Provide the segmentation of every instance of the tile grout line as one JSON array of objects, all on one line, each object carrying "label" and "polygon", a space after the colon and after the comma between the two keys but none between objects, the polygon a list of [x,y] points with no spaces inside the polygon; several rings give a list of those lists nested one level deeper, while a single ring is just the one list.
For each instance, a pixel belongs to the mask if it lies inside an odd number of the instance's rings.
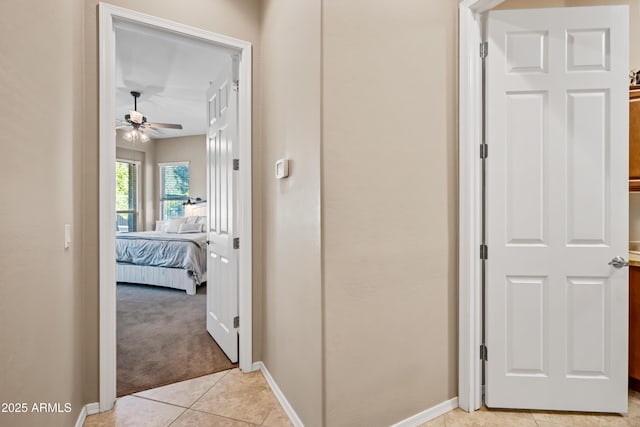
[{"label": "tile grout line", "polygon": [[248,424],[252,426],[260,427],[262,425],[260,424],[256,424],[252,422],[235,418],[234,418],[227,416],[213,413],[197,409],[188,408],[187,410],[188,410],[214,416],[237,422]]},{"label": "tile grout line", "polygon": [[179,407],[183,409],[183,411],[172,421],[166,426],[169,427],[175,423],[188,409],[187,408]]},{"label": "tile grout line", "polygon": [[219,414],[217,414],[194,408],[195,405],[210,391],[224,378],[234,369],[240,369],[238,368],[232,368],[225,371],[220,371],[226,373],[223,375],[206,391],[187,409],[202,413],[219,417],[238,422],[241,422],[258,427],[262,425],[268,416],[272,412],[270,411],[269,413],[261,423],[262,424],[257,424],[244,420],[234,418]]},{"label": "tile grout line", "polygon": [[225,378],[230,372],[232,370],[237,368],[233,368],[225,371],[220,371],[225,373],[217,380],[198,398],[190,405],[188,409],[193,409],[193,406],[197,403],[210,391],[217,385],[219,384],[221,380]]},{"label": "tile grout line", "polygon": [[142,399],[148,401],[158,403],[175,407],[183,409],[190,409],[183,406],[167,402],[144,397],[141,396],[128,395],[122,397],[133,397],[138,399]]},{"label": "tile grout line", "polygon": [[[216,385],[220,380],[226,376],[231,369],[224,371],[219,371],[225,373],[222,375],[194,402],[191,406],[187,407],[164,401],[141,396],[135,394],[127,395],[128,396],[146,400],[149,401],[168,405],[182,409],[182,411],[172,422],[166,426],[169,427],[175,423],[179,418],[185,414],[187,410],[190,410],[193,405],[198,401]],[[190,381],[189,379],[184,381]],[[208,375],[213,375],[212,373]],[[172,384],[177,384],[176,382]]]}]

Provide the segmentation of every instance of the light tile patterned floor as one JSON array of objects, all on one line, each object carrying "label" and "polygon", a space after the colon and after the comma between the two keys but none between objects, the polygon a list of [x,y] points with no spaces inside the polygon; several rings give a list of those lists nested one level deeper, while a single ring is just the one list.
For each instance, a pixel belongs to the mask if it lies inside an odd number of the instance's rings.
[{"label": "light tile patterned floor", "polygon": [[[276,427],[293,427],[260,372],[242,374],[238,368],[122,397],[118,400],[114,409],[108,412],[87,417],[84,427],[137,427],[141,426],[156,427],[249,427],[255,426]],[[640,427],[640,392],[630,391],[628,416],[540,411],[529,411],[489,410],[485,408],[470,414],[457,408],[419,427],[561,427],[565,426],[598,427]]]},{"label": "light tile patterned floor", "polygon": [[245,374],[236,369],[217,373],[138,393],[118,399],[113,410],[87,417],[84,427],[137,427],[141,426],[156,427],[250,427],[255,426],[278,427],[293,427],[288,419],[262,375],[259,371]]},{"label": "light tile patterned floor", "polygon": [[630,390],[629,397],[629,412],[627,416],[608,414],[591,414],[564,412],[536,411],[526,411],[490,410],[486,408],[470,413],[457,409],[449,412],[429,422],[423,424],[419,427],[464,427],[468,426],[481,427],[529,427],[561,427],[565,426],[596,427],[640,427],[640,393]]}]

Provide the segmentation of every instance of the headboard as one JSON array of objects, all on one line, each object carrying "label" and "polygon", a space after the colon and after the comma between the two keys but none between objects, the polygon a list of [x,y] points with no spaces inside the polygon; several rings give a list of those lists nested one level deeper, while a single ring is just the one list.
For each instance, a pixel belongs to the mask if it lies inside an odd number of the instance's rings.
[{"label": "headboard", "polygon": [[206,217],[208,213],[207,208],[208,204],[205,202],[203,203],[199,203],[185,206],[185,216],[202,216]]}]

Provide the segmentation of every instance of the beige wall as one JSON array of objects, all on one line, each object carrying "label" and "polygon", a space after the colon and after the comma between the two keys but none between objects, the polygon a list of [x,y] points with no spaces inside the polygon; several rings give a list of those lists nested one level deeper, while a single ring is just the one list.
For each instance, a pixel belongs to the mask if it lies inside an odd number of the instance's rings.
[{"label": "beige wall", "polygon": [[143,177],[143,184],[141,187],[140,201],[141,205],[140,208],[141,222],[144,230],[154,230],[156,217],[156,172],[156,147],[152,140],[150,143],[133,143],[122,138],[123,132],[117,130],[116,139],[116,158],[121,159],[135,160],[141,162],[141,173]]},{"label": "beige wall", "polygon": [[[205,200],[207,199],[206,174],[206,135],[197,135],[177,138],[155,139],[153,143],[156,149],[156,163],[189,161],[190,197],[199,197]],[[156,206],[159,206],[159,192],[156,190]],[[160,182],[156,164],[156,181]]]},{"label": "beige wall", "polygon": [[630,30],[630,65],[631,69],[640,70],[640,0],[508,0],[495,8],[496,9],[536,8],[543,7],[563,7],[609,5],[616,5],[620,4],[629,6]]},{"label": "beige wall", "polygon": [[[2,201],[0,205],[0,377],[0,402],[26,402],[30,412],[33,402],[71,403],[71,412],[59,414],[0,414],[0,425],[14,427],[43,425],[60,427],[73,425],[85,401],[83,394],[84,331],[83,290],[81,275],[82,233],[80,173],[82,166],[82,85],[83,79],[81,58],[82,22],[81,3],[76,0],[62,0],[54,2],[5,0],[0,3],[0,139],[3,163],[0,173],[2,183]],[[68,250],[63,249],[64,223],[72,226],[72,245]]]},{"label": "beige wall", "polygon": [[[264,0],[262,4],[261,59],[262,120],[264,149],[261,179],[263,185],[264,277],[263,361],[307,427],[322,426],[321,268],[320,237],[320,130],[321,44],[320,0]],[[279,158],[290,158],[290,177],[279,181],[274,178],[274,163]]]},{"label": "beige wall", "polygon": [[324,295],[325,319],[325,360],[326,426],[387,426],[457,395],[457,158],[457,3],[450,0],[357,1],[323,0],[323,129],[322,152]]},{"label": "beige wall", "polygon": [[[109,0],[108,3],[248,41],[253,44],[253,83],[254,87],[253,104],[254,123],[253,136],[254,179],[253,186],[254,221],[253,225],[254,245],[253,259],[254,283],[254,359],[260,361],[262,304],[261,283],[261,197],[261,145],[260,128],[257,124],[260,110],[260,83],[258,79],[260,72],[260,45],[259,41],[260,11],[258,0],[191,0],[187,6],[173,0]],[[85,401],[94,402],[98,400],[98,333],[99,329],[98,306],[98,120],[98,99],[97,0],[81,0],[84,6],[84,34],[76,39],[84,41],[83,73],[85,80],[83,102],[78,102],[83,108],[83,117],[86,130],[82,148],[83,164],[82,174],[83,224],[84,265],[83,284],[85,295],[85,317],[87,347],[85,353]],[[29,21],[24,21],[23,26],[31,25]]]}]

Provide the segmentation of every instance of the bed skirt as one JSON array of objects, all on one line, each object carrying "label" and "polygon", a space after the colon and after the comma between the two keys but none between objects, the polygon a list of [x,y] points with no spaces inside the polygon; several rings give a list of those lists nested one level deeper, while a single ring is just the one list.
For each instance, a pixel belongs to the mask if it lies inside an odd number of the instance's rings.
[{"label": "bed skirt", "polygon": [[201,283],[196,283],[195,277],[186,270],[177,268],[173,268],[150,266],[143,266],[130,264],[116,263],[116,278],[117,282],[137,283],[167,287],[184,290],[190,295],[195,295],[196,291],[196,286]]}]

